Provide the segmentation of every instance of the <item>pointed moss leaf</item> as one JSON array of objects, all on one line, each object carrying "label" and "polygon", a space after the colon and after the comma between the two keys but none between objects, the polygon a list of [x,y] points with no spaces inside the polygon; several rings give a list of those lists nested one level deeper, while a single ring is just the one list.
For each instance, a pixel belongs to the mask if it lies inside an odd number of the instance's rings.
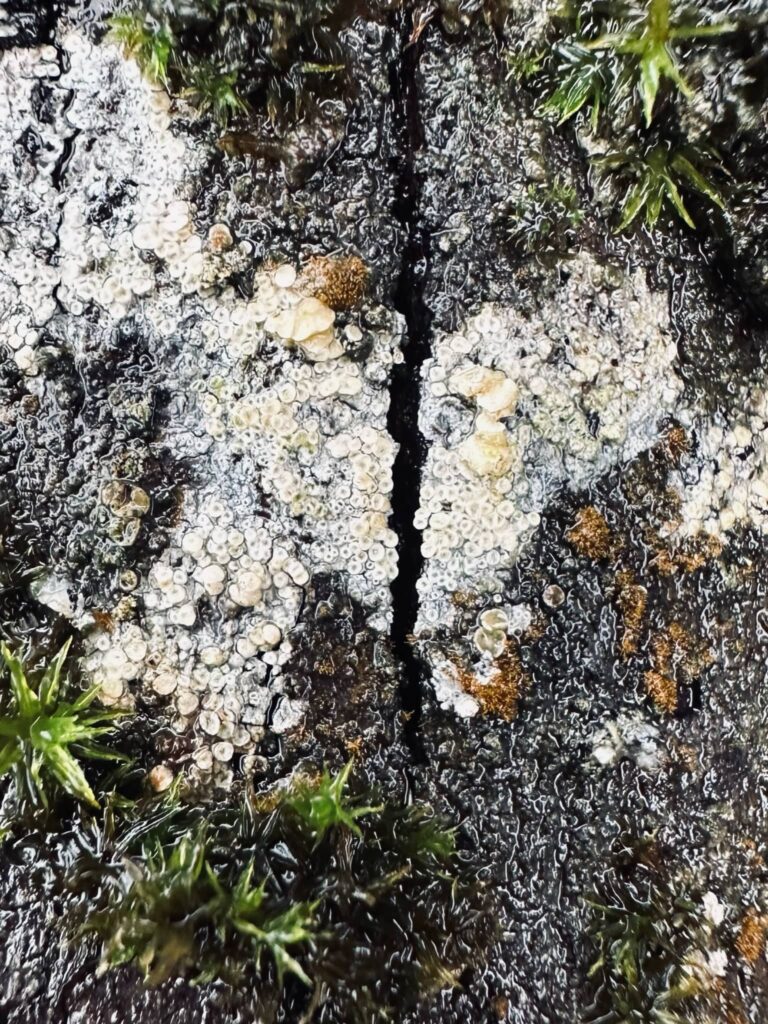
[{"label": "pointed moss leaf", "polygon": [[639,182],[632,187],[628,193],[623,207],[622,218],[617,230],[622,231],[626,229],[634,220],[646,204],[650,190],[647,182]]},{"label": "pointed moss leaf", "polygon": [[653,228],[657,222],[661,211],[664,199],[664,192],[659,188],[655,188],[651,193],[647,201],[646,221],[649,227]]},{"label": "pointed moss leaf", "polygon": [[695,228],[695,225],[685,206],[681,195],[677,186],[669,174],[665,174],[663,178],[666,194],[669,199],[680,216],[689,227]]},{"label": "pointed moss leaf", "polygon": [[271,916],[258,915],[256,920],[252,919],[253,914],[258,912],[263,891],[264,882],[256,891],[259,895],[258,905],[249,908],[248,902],[241,899],[239,909],[241,916],[233,916],[232,923],[237,930],[255,940],[255,950],[257,958],[263,948],[267,948],[275,961],[280,985],[285,972],[293,973],[306,985],[311,986],[311,980],[295,958],[288,951],[287,947],[309,942],[314,938],[312,923],[315,904],[297,903],[284,912]]},{"label": "pointed moss leaf", "polygon": [[42,776],[43,756],[39,751],[36,750],[31,753],[26,750],[23,763],[26,770],[26,784],[28,792],[30,796],[37,799],[43,807],[47,808],[49,805],[48,797]]},{"label": "pointed moss leaf", "polygon": [[73,711],[80,711],[85,709],[93,703],[99,694],[101,689],[101,684],[95,684],[80,694],[77,699],[73,702],[72,707]]},{"label": "pointed moss leaf", "polygon": [[381,807],[371,806],[359,806],[344,793],[353,764],[351,760],[334,778],[325,769],[317,782],[300,781],[286,799],[286,804],[307,827],[319,843],[332,828],[344,826],[360,837],[361,832],[356,819],[379,812]]},{"label": "pointed moss leaf", "polygon": [[46,749],[44,761],[64,790],[72,796],[97,808],[98,803],[79,763],[64,746],[52,745]]},{"label": "pointed moss leaf", "polygon": [[60,691],[62,669],[71,645],[72,637],[68,638],[45,671],[40,684],[40,702],[45,712],[54,707]]},{"label": "pointed moss leaf", "polygon": [[674,169],[687,180],[697,191],[706,196],[721,209],[725,209],[725,200],[710,181],[701,173],[697,169],[687,157],[680,153],[675,155],[671,162]]},{"label": "pointed moss leaf", "polygon": [[619,82],[628,70],[635,79],[646,125],[651,124],[661,83],[665,79],[688,99],[694,94],[680,71],[674,45],[677,40],[714,37],[730,30],[735,26],[726,22],[714,25],[682,24],[672,23],[670,0],[651,0],[647,3],[645,17],[642,21],[630,20],[624,28],[602,34],[595,39],[579,40],[580,45],[587,50],[601,53],[606,66],[617,58],[624,68],[615,79]]},{"label": "pointed moss leaf", "polygon": [[735,22],[722,22],[709,25],[689,25],[675,26],[671,27],[669,35],[673,39],[685,39],[710,38],[738,31],[740,26]]},{"label": "pointed moss leaf", "polygon": [[283,946],[277,946],[272,949],[272,953],[276,963],[279,984],[282,984],[285,973],[291,973],[298,977],[307,987],[312,987],[312,981],[296,959],[291,955],[287,951]]},{"label": "pointed moss leaf", "polygon": [[22,750],[19,744],[13,739],[7,739],[0,743],[0,776],[4,775],[22,760]]},{"label": "pointed moss leaf", "polygon": [[555,115],[561,124],[568,120],[586,105],[592,105],[592,122],[596,125],[604,94],[608,88],[608,73],[600,56],[589,51],[585,46],[575,45],[564,45],[558,49],[560,60],[557,72],[561,80],[554,92],[544,103],[541,108],[542,113]]},{"label": "pointed moss leaf", "polygon": [[646,124],[650,125],[653,115],[653,110],[658,90],[661,70],[658,62],[653,54],[641,57],[640,64],[640,90],[643,103]]},{"label": "pointed moss leaf", "polygon": [[12,692],[21,715],[25,717],[30,717],[38,713],[40,709],[40,703],[36,695],[27,682],[22,663],[18,656],[11,652],[5,643],[0,643],[0,653],[8,670]]}]

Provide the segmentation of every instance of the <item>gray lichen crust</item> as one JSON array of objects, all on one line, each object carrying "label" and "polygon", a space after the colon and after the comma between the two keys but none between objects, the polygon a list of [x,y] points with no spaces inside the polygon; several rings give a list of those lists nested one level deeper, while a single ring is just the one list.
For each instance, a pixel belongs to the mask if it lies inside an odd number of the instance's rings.
[{"label": "gray lichen crust", "polygon": [[[628,278],[585,254],[570,262],[565,284],[540,300],[532,312],[493,304],[468,317],[460,330],[436,337],[433,358],[425,364],[420,426],[430,444],[422,485],[418,524],[424,531],[425,570],[420,581],[419,634],[450,625],[457,620],[456,592],[474,593],[490,606],[501,599],[505,577],[539,526],[542,513],[564,487],[579,492],[617,465],[632,458],[656,442],[683,389],[675,368],[676,354],[665,297],[649,290],[640,271]],[[453,691],[465,711],[478,708],[448,685],[439,643],[425,643],[425,650],[436,669],[443,700]],[[475,640],[484,649],[483,630]]]},{"label": "gray lichen crust", "polygon": [[[169,542],[141,577],[131,566],[131,552],[154,497],[141,486],[131,460],[99,467],[98,502],[107,537],[126,552],[112,630],[89,634],[84,668],[101,685],[105,703],[132,704],[140,696],[161,704],[174,730],[193,735],[193,771],[229,784],[233,754],[248,753],[263,736],[269,708],[275,733],[298,725],[302,704],[276,700],[284,688],[280,670],[292,654],[291,636],[311,577],[345,569],[348,593],[366,609],[370,629],[386,632],[390,616],[388,583],[396,573],[396,536],[388,526],[394,444],[386,429],[389,370],[399,356],[399,317],[369,304],[341,316],[316,294],[317,275],[278,261],[254,269],[247,245],[237,245],[227,225],[216,225],[203,236],[196,228],[193,194],[202,152],[171,127],[168,96],[148,84],[111,44],[93,45],[73,31],[61,41],[67,69],[62,76],[51,48],[8,52],[2,56],[6,177],[26,212],[6,232],[6,257],[0,277],[8,315],[1,326],[2,343],[26,378],[28,392],[41,394],[45,385],[45,332],[53,318],[88,318],[88,331],[74,337],[74,361],[127,320],[149,340],[150,356],[168,398],[165,425],[156,437],[189,469],[190,482],[180,488]],[[45,158],[14,165],[14,142],[30,122],[33,91],[48,82],[61,107],[43,130]],[[51,565],[36,592],[84,628],[93,621],[64,565]],[[250,298],[230,283],[235,274],[248,276]],[[78,144],[63,171],[62,156],[72,133]],[[127,412],[145,420],[153,411],[139,402]],[[120,403],[120,388],[112,388],[108,400]],[[342,275],[356,270],[340,260]]]}]

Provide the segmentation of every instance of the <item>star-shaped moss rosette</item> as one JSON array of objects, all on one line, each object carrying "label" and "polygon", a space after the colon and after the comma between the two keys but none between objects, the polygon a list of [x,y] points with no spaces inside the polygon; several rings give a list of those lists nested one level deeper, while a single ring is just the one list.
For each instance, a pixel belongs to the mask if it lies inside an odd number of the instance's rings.
[{"label": "star-shaped moss rosette", "polygon": [[63,697],[68,686],[62,672],[72,640],[68,640],[47,667],[36,685],[29,681],[23,660],[4,643],[0,643],[0,655],[6,669],[0,682],[0,776],[13,775],[17,799],[27,799],[48,808],[51,796],[57,789],[90,806],[97,807],[98,802],[83,770],[82,760],[124,760],[123,756],[96,742],[113,733],[115,720],[126,713],[120,710],[91,709],[101,688],[97,685],[68,700]]}]

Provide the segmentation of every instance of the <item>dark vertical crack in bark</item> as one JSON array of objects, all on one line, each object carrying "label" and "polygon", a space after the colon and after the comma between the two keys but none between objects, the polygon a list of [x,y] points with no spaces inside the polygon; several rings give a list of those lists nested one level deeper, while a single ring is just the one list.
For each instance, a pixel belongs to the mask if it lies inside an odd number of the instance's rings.
[{"label": "dark vertical crack in bark", "polygon": [[413,523],[419,505],[421,473],[426,447],[418,422],[422,363],[430,354],[429,340],[431,315],[424,301],[424,289],[429,267],[429,236],[419,217],[421,182],[414,162],[423,142],[418,96],[417,72],[420,50],[419,42],[409,43],[413,22],[409,12],[397,16],[393,23],[393,57],[390,64],[390,83],[398,154],[393,163],[398,190],[394,213],[402,228],[404,240],[401,266],[394,294],[395,307],[405,318],[404,361],[395,366],[392,379],[388,429],[400,448],[394,462],[391,525],[398,535],[399,572],[391,586],[393,602],[392,639],[394,650],[403,668],[400,695],[406,741],[415,762],[423,762],[425,757],[420,731],[422,704],[423,669],[414,652],[411,640],[418,612],[417,583],[422,570],[421,533]]}]

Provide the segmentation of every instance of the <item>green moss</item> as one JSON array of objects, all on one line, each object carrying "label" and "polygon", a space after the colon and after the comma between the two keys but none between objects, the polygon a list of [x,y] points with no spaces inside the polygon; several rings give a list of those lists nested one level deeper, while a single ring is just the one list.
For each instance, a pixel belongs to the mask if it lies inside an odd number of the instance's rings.
[{"label": "green moss", "polygon": [[291,786],[259,797],[247,795],[240,807],[198,808],[185,805],[176,794],[133,809],[97,842],[92,855],[74,869],[71,887],[85,889],[92,911],[80,929],[102,938],[104,967],[135,963],[151,984],[175,977],[247,985],[259,995],[262,1019],[273,1020],[282,999],[289,998],[297,1015],[313,1000],[328,1000],[345,1021],[369,1021],[400,1014],[434,988],[454,983],[464,968],[478,963],[497,933],[491,901],[481,890],[467,882],[455,850],[455,835],[424,805],[377,801],[354,785],[349,764],[335,776],[325,772],[312,783],[303,777]]},{"label": "green moss", "polygon": [[127,56],[134,59],[141,70],[150,80],[167,84],[169,64],[174,48],[174,39],[167,27],[157,22],[146,14],[136,11],[114,15],[110,19],[110,39],[122,47]]},{"label": "green moss", "polygon": [[558,258],[566,255],[576,241],[576,231],[583,221],[584,214],[580,206],[578,196],[573,186],[558,176],[550,184],[528,185],[523,197],[512,205],[510,235],[513,241],[525,254],[536,254],[543,258]]},{"label": "green moss", "polygon": [[710,39],[733,31],[736,26],[730,22],[707,24],[692,20],[682,21],[674,15],[672,0],[647,0],[642,6],[618,6],[584,5],[578,8],[572,20],[572,35],[554,50],[547,72],[556,84],[542,109],[558,118],[560,122],[566,121],[583,109],[590,111],[594,130],[602,113],[609,106],[616,108],[633,90],[638,95],[646,127],[652,122],[660,89],[665,84],[689,99],[694,93],[682,74],[678,49],[685,41]]},{"label": "green moss", "polygon": [[268,951],[277,970],[279,984],[287,970],[309,985],[306,974],[289,950],[312,939],[312,906],[298,902],[283,910],[274,909],[275,896],[267,891],[267,878],[253,886],[253,863],[245,867],[231,888],[224,884],[210,864],[205,828],[199,825],[168,847],[155,832],[142,841],[140,857],[125,858],[107,907],[90,915],[83,932],[93,932],[103,937],[102,965],[108,968],[134,962],[142,971],[145,979],[151,986],[195,968],[199,980],[206,980],[226,971],[225,958],[219,963],[208,949],[214,936],[224,948],[242,939],[240,953],[244,961],[251,959],[259,968],[263,952]]},{"label": "green moss", "polygon": [[665,79],[689,99],[693,92],[681,74],[676,47],[681,41],[709,38],[733,31],[733,23],[704,24],[696,21],[680,22],[674,18],[672,0],[648,0],[640,18],[633,14],[623,19],[625,24],[619,31],[609,32],[585,43],[587,49],[615,54],[624,60],[636,82],[636,86],[641,99],[646,125],[650,125],[660,85]]},{"label": "green moss", "polygon": [[360,837],[361,833],[357,819],[381,810],[381,807],[363,806],[356,806],[346,793],[347,785],[352,766],[351,760],[334,778],[325,769],[318,780],[300,780],[288,794],[285,801],[286,805],[301,821],[314,837],[316,842],[320,842],[332,828],[346,827]]},{"label": "green moss", "polygon": [[588,973],[596,995],[584,1022],[609,1024],[686,1024],[697,1000],[706,999],[709,988],[714,986],[715,977],[707,974],[706,956],[712,937],[703,919],[702,906],[674,890],[649,874],[636,886],[627,884],[610,892],[606,901],[589,900],[593,917],[589,932],[599,952]]},{"label": "green moss", "polygon": [[543,114],[554,116],[560,124],[566,122],[583,108],[590,110],[593,131],[597,129],[599,117],[614,89],[615,79],[615,68],[613,64],[604,60],[601,54],[593,52],[579,43],[564,43],[555,49],[557,87],[540,108]]},{"label": "green moss", "polygon": [[505,52],[504,57],[508,67],[508,78],[517,81],[526,81],[539,73],[543,66],[547,56],[546,52],[541,50],[526,50],[518,51],[510,50]]},{"label": "green moss", "polygon": [[[300,114],[312,96],[342,95],[347,81],[348,54],[342,34],[361,12],[355,0],[285,0],[279,4],[271,0],[172,0],[140,0],[130,10],[110,18],[111,36],[152,80],[164,83],[172,94],[185,97],[204,114],[211,114],[222,127],[234,118],[245,121],[254,113],[266,112],[274,121]],[[391,6],[386,0],[373,0],[365,13],[371,18],[384,17]]]},{"label": "green moss", "polygon": [[641,214],[649,230],[654,228],[664,207],[675,213],[691,228],[695,228],[695,224],[683,200],[683,192],[690,192],[706,199],[721,209],[725,209],[725,200],[708,174],[719,166],[711,155],[686,146],[674,148],[664,143],[658,143],[643,153],[616,151],[596,160],[595,165],[602,171],[620,175],[628,180],[630,184],[623,201],[618,231],[626,230]]},{"label": "green moss", "polygon": [[186,84],[182,91],[182,95],[191,102],[204,114],[211,114],[220,125],[226,126],[232,116],[248,113],[248,104],[237,94],[237,71],[223,71],[208,60],[195,64],[190,64],[185,71]]},{"label": "green moss", "polygon": [[16,799],[21,802],[25,800],[48,807],[52,791],[58,790],[94,807],[99,804],[79,762],[90,759],[119,760],[120,755],[96,742],[114,731],[113,721],[125,712],[91,709],[99,691],[99,685],[81,693],[70,701],[62,698],[67,685],[62,673],[70,645],[68,640],[42,674],[36,687],[29,681],[24,662],[4,644],[0,642],[0,654],[6,670],[0,686],[0,776],[10,774],[14,780]]}]

